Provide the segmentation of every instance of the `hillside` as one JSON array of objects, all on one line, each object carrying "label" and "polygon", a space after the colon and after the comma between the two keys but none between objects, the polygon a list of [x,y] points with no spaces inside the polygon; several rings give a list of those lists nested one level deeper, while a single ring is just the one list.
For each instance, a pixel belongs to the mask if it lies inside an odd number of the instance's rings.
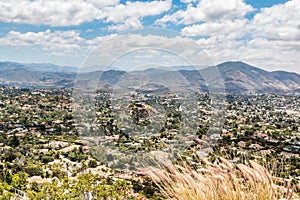
[{"label": "hillside", "polygon": [[226,91],[232,93],[292,93],[300,88],[300,76],[299,74],[281,71],[282,72],[269,72],[242,62],[227,62],[221,64],[217,66],[223,79],[225,83]]},{"label": "hillside", "polygon": [[[152,83],[164,85],[170,87],[182,88],[193,87],[200,87],[202,91],[207,91],[207,87],[203,75],[210,72],[211,67],[198,71],[193,70],[193,67],[187,66],[186,69],[183,67],[175,67],[171,70],[161,69],[147,69],[140,71],[134,71],[128,72],[117,70],[111,70],[104,72],[99,71],[89,72],[83,72],[78,76],[76,68],[70,67],[62,67],[50,64],[23,64],[12,62],[0,62],[0,83],[6,85],[17,85],[25,87],[30,86],[53,87],[72,87],[76,77],[80,77],[80,81],[88,83],[90,80],[94,80],[101,76],[100,85],[107,88],[119,86],[121,82],[123,87],[131,87],[137,89],[141,83]],[[300,74],[283,71],[270,72],[247,64],[242,62],[227,62],[216,65],[224,81],[226,93],[295,93],[300,91]]]}]

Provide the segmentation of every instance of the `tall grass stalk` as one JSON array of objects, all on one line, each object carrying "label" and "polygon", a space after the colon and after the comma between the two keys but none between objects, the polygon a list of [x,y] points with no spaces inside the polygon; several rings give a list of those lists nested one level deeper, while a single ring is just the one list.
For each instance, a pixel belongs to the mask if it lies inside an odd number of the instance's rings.
[{"label": "tall grass stalk", "polygon": [[[164,170],[150,170],[149,175],[152,179],[158,185],[163,196],[168,199],[189,200],[271,200],[284,198],[282,193],[278,192],[278,188],[273,182],[272,178],[269,172],[262,166],[253,161],[249,161],[249,165],[228,163],[227,159],[219,158],[217,163],[212,163],[206,160],[202,160],[205,164],[203,167],[195,169],[183,162],[179,165],[172,165],[164,166]],[[283,199],[298,199],[288,187],[289,192],[284,193],[289,195]]]}]

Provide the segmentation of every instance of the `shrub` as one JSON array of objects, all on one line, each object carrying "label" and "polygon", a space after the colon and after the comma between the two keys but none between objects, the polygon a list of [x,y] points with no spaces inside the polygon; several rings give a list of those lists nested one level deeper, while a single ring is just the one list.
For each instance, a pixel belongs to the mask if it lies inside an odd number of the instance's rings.
[{"label": "shrub", "polygon": [[41,157],[41,161],[44,163],[48,163],[54,161],[54,158],[52,156],[44,155]]},{"label": "shrub", "polygon": [[32,166],[28,166],[25,168],[24,169],[25,172],[28,173],[29,176],[41,176],[43,175],[43,171],[41,167],[42,166],[34,165],[30,165]]},{"label": "shrub", "polygon": [[[188,200],[192,199],[203,200],[227,200],[238,199],[245,200],[243,199],[260,200],[272,200],[282,198],[285,194],[277,191],[277,186],[273,183],[272,178],[268,171],[265,168],[253,161],[250,161],[250,166],[242,164],[234,165],[222,158],[219,158],[219,163],[217,164],[205,161],[206,165],[197,170],[192,168],[186,164],[166,166],[166,170],[150,170],[149,175],[152,179],[158,185],[163,196],[168,199],[173,199]],[[293,193],[288,191],[286,199],[292,199]]]}]

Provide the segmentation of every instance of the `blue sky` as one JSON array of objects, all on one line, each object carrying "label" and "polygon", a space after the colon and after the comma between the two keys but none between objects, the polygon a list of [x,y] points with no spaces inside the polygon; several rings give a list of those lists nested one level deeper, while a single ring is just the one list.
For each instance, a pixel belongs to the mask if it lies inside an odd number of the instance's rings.
[{"label": "blue sky", "polygon": [[151,1],[139,0],[81,0],[77,1],[69,0],[54,0],[50,1],[40,0],[33,1],[25,0],[0,1],[0,61],[13,61],[27,63],[52,63],[60,65],[75,66],[79,67],[90,53],[105,40],[130,30],[152,27],[177,31],[179,36],[190,38],[196,42],[208,55],[214,64],[234,60],[241,60],[268,70],[284,70],[300,72],[298,55],[300,50],[300,0],[228,0],[224,1],[218,0],[155,0]]}]

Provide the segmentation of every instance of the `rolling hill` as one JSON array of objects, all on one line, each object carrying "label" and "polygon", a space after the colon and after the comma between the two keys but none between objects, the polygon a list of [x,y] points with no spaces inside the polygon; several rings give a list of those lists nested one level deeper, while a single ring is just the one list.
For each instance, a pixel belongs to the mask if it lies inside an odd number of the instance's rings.
[{"label": "rolling hill", "polygon": [[[150,84],[153,90],[153,84],[159,88],[163,85],[186,88],[190,86],[199,87],[204,91],[208,90],[204,77],[213,67],[209,67],[196,72],[192,66],[172,68],[172,70],[160,69],[155,69],[151,68],[139,71],[132,71],[128,72],[117,70],[86,72],[77,75],[78,68],[70,67],[63,67],[50,64],[24,64],[13,62],[0,62],[0,84],[9,85],[16,85],[26,87],[73,87],[75,78],[80,76],[80,81],[88,83],[91,80],[100,80],[100,85],[109,88],[120,86],[121,84],[125,87],[138,87],[140,83]],[[283,71],[276,71],[270,72],[247,64],[242,62],[226,62],[216,66],[224,82],[226,93],[295,93],[300,91],[300,74]],[[147,90],[144,86],[143,91]]]}]

